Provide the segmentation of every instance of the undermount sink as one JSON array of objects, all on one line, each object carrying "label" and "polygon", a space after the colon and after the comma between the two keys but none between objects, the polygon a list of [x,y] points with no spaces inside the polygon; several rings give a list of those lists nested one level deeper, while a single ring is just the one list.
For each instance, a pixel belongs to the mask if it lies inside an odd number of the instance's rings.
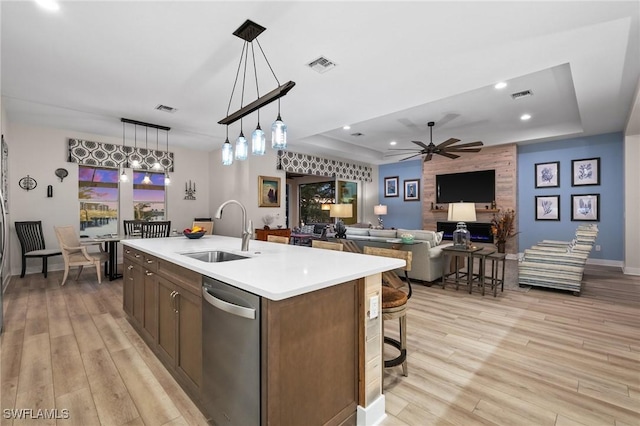
[{"label": "undermount sink", "polygon": [[249,256],[244,256],[228,252],[215,250],[213,251],[206,251],[186,253],[181,253],[182,255],[198,260],[205,262],[214,263],[245,259]]}]

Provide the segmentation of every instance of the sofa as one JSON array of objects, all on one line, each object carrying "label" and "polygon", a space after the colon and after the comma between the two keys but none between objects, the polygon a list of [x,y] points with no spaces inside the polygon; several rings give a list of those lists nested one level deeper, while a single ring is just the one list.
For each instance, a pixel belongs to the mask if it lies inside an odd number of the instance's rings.
[{"label": "sofa", "polygon": [[[391,248],[391,244],[395,243],[399,245],[399,250],[412,251],[412,267],[408,274],[410,279],[428,282],[434,281],[442,277],[443,263],[443,257],[442,248],[452,243],[442,243],[442,232],[422,230],[392,229],[376,229],[346,226],[346,238],[355,242],[362,251],[364,246]],[[400,239],[403,234],[411,234],[414,238],[414,244],[402,244]]]}]

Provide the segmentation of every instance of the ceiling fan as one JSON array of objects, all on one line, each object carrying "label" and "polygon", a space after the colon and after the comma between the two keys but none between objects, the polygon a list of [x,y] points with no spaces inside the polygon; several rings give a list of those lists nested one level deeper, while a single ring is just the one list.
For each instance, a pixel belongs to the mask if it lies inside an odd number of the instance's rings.
[{"label": "ceiling fan", "polygon": [[424,155],[424,162],[432,160],[433,154],[441,155],[454,160],[460,156],[454,153],[468,153],[479,152],[484,143],[480,141],[454,145],[461,140],[455,138],[451,138],[443,142],[438,145],[434,145],[433,140],[432,133],[435,122],[427,122],[430,129],[430,143],[427,145],[420,141],[412,141],[412,142],[422,148],[419,149],[389,149],[392,151],[405,151],[392,154],[385,154],[385,157],[402,155],[413,154],[400,160],[401,161],[407,160],[414,157]]}]

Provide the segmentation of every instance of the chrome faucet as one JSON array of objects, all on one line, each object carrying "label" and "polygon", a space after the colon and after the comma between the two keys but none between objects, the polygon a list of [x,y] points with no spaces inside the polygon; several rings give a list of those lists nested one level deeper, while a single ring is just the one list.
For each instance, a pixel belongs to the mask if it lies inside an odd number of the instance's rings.
[{"label": "chrome faucet", "polygon": [[241,251],[249,251],[249,241],[253,234],[253,229],[252,221],[249,219],[247,223],[247,215],[245,207],[238,201],[233,199],[224,202],[218,209],[215,214],[215,219],[221,219],[223,209],[229,204],[235,204],[239,205],[242,211],[242,242]]}]

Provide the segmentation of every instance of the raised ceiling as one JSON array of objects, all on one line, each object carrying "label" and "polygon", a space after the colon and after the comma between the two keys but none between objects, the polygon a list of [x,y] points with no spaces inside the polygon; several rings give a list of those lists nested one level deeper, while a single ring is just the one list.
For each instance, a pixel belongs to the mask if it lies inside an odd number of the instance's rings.
[{"label": "raised ceiling", "polygon": [[[289,128],[290,150],[342,157],[378,164],[399,158],[384,159],[390,141],[397,141],[397,148],[416,146],[410,140],[429,141],[427,122],[435,121],[434,144],[455,136],[463,142],[482,140],[487,146],[511,142],[526,143],[624,130],[640,75],[640,2],[585,1],[557,2],[323,2],[183,2],[62,2],[59,12],[46,12],[30,1],[1,2],[2,103],[10,122],[67,129],[112,137],[122,137],[121,116],[171,127],[170,144],[207,151],[221,148],[226,128],[216,123],[225,116],[243,42],[231,33],[248,18],[268,28],[259,39],[280,81],[294,80],[297,86],[282,100],[282,115]],[[305,65],[322,55],[338,65],[323,74]],[[277,111],[274,103],[261,111],[262,128],[268,128]],[[262,93],[277,86],[265,70],[259,69]],[[244,120],[244,134],[252,132],[257,120],[254,114]],[[534,96],[513,100],[509,94],[530,89]],[[153,109],[161,103],[178,109],[171,114]],[[239,122],[230,127],[230,138],[239,133]],[[492,87],[499,80],[509,84],[500,91]],[[518,118],[525,112],[533,116],[525,123]],[[244,100],[254,100],[256,93],[248,90]]]}]

